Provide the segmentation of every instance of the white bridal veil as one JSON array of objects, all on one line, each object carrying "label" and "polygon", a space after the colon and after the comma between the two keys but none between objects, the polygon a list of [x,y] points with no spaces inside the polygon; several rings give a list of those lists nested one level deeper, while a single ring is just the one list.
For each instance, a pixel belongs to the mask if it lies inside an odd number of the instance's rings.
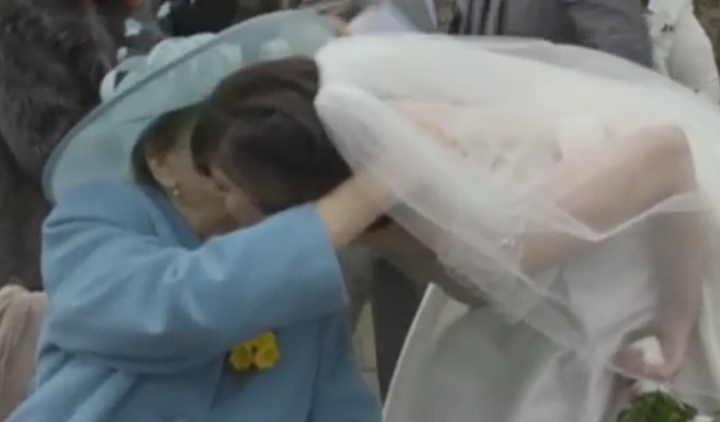
[{"label": "white bridal veil", "polygon": [[[720,117],[717,106],[649,70],[599,52],[535,41],[459,39],[440,36],[407,35],[391,37],[359,37],[335,41],[317,53],[324,87],[315,103],[341,152],[356,169],[369,171],[394,191],[402,205],[392,212],[395,219],[436,254],[451,276],[477,286],[486,294],[488,305],[469,311],[455,305],[437,289],[431,289],[408,340],[386,409],[387,421],[475,421],[479,420],[597,422],[614,418],[616,372],[632,377],[642,375],[614,364],[615,352],[653,332],[663,312],[674,312],[662,304],[669,291],[679,292],[675,306],[694,290],[702,305],[699,329],[692,339],[686,365],[672,387],[679,396],[708,411],[716,411],[719,373],[714,301],[718,294],[717,263],[711,261],[694,280],[669,281],[661,274],[668,266],[709,252],[716,262],[717,224],[720,210],[720,180],[718,176]],[[627,148],[628,135],[641,128],[661,124],[680,125],[689,138],[699,190],[669,197],[621,223],[601,228],[567,212],[555,195],[557,186],[562,186],[564,199],[583,192],[594,175],[607,170],[600,158],[609,151]],[[656,261],[657,222],[682,216],[709,216],[707,241],[699,238],[686,249],[678,248],[667,262]],[[542,268],[524,268],[525,244],[559,235],[584,240],[596,246]],[[584,159],[585,171],[567,181],[559,163]]]},{"label": "white bridal veil", "polygon": [[[386,411],[387,420],[397,422],[449,420],[459,422],[498,419],[509,422],[600,422],[609,405],[612,387],[604,381],[611,373],[624,371],[612,364],[613,353],[636,332],[649,330],[658,307],[656,298],[672,287],[655,281],[646,233],[655,217],[709,212],[712,217],[706,231],[716,236],[720,204],[720,114],[715,106],[661,76],[630,63],[598,52],[538,41],[461,39],[438,35],[359,36],[337,40],[324,20],[309,12],[286,12],[255,19],[199,42],[175,44],[173,57],[126,81],[126,85],[68,135],[46,169],[45,186],[50,199],[91,177],[129,177],[129,154],[139,133],[155,116],[201,99],[224,75],[255,62],[293,55],[314,56],[320,66],[322,86],[315,105],[338,149],[357,171],[368,171],[395,193],[401,205],[392,211],[393,217],[437,255],[450,276],[479,287],[487,295],[487,305],[471,311],[452,303],[438,289],[431,289],[408,342]],[[617,140],[649,124],[681,125],[689,138],[700,191],[671,197],[621,224],[600,228],[566,212],[550,192],[562,185],[564,198],[583,191],[592,175],[608,169],[587,164],[585,173],[573,180],[562,180],[559,163],[624,147]],[[703,363],[688,367],[703,376],[683,371],[675,386],[682,396],[713,406],[720,377],[714,303],[720,289],[713,264],[704,271],[701,318],[691,359]],[[547,235],[572,237],[599,245],[614,245],[602,255],[579,255],[538,270],[523,267],[525,239]],[[678,258],[706,251],[704,244],[678,251]],[[526,405],[536,417],[519,416]],[[613,244],[614,239],[632,235],[625,243]]]}]

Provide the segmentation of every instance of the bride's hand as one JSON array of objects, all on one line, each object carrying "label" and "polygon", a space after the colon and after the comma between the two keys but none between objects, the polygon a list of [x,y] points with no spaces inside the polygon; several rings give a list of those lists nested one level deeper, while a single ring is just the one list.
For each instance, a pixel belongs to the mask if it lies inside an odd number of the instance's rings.
[{"label": "bride's hand", "polygon": [[661,359],[646,359],[642,369],[642,373],[645,377],[662,382],[669,382],[674,380],[681,370],[686,360],[688,350],[691,337],[691,330],[687,330],[674,327],[664,327],[657,336],[658,342],[660,346]]},{"label": "bride's hand", "polygon": [[683,340],[679,337],[675,338],[661,337],[654,338],[650,337],[632,344],[623,346],[615,355],[614,363],[625,377],[650,379],[662,383],[672,382],[680,372],[686,359],[689,339]]}]

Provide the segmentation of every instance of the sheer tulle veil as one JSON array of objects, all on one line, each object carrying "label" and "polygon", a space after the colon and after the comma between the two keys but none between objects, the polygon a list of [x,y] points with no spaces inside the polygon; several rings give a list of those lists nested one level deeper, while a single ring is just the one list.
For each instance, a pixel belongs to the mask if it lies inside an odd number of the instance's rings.
[{"label": "sheer tulle veil", "polygon": [[[338,148],[356,169],[369,171],[398,195],[402,206],[393,211],[396,220],[436,253],[451,276],[476,284],[487,294],[488,306],[468,312],[433,287],[419,315],[398,371],[386,416],[389,421],[424,420],[476,421],[478,413],[499,420],[524,421],[522,406],[537,407],[530,385],[546,383],[532,378],[531,371],[587,371],[587,376],[573,376],[558,384],[550,380],[542,389],[557,389],[556,399],[573,397],[572,403],[545,415],[562,420],[606,421],[612,387],[608,373],[628,371],[612,364],[613,353],[629,338],[651,325],[662,285],[651,275],[653,264],[646,255],[633,253],[647,248],[647,238],[640,233],[624,258],[634,260],[626,270],[616,269],[625,265],[605,252],[530,273],[522,269],[523,245],[515,240],[526,234],[561,233],[601,245],[645,230],[654,217],[671,213],[711,213],[711,231],[717,231],[720,203],[717,164],[720,159],[720,115],[716,106],[649,70],[599,52],[538,41],[459,39],[443,36],[405,35],[389,37],[359,37],[335,41],[317,53],[324,85],[315,103]],[[700,190],[672,197],[616,226],[597,228],[566,212],[544,193],[560,176],[553,171],[558,155],[567,160],[591,150],[598,155],[619,145],[608,141],[655,123],[681,125],[689,139]],[[704,273],[700,333],[693,349],[703,357],[693,357],[673,386],[680,396],[715,409],[720,377],[717,342],[717,299],[720,289],[716,264],[710,263]],[[538,336],[521,348],[553,346],[546,362],[527,369],[528,374],[507,374],[508,393],[493,392],[491,378],[504,374],[478,367],[530,360],[527,356],[513,356],[513,340]],[[570,194],[583,190],[587,179],[563,181]],[[600,286],[575,281],[603,277],[613,279]],[[574,364],[555,367],[559,359],[573,359]],[[508,346],[486,346],[504,339]]]}]

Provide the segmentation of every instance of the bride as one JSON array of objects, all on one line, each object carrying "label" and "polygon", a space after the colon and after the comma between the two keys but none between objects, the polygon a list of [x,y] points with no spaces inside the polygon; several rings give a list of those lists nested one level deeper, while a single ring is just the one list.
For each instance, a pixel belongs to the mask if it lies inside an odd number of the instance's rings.
[{"label": "bride", "polygon": [[[716,110],[663,80],[649,75],[646,84],[638,84],[639,68],[617,61],[614,70],[627,73],[627,80],[612,79],[600,68],[593,75],[521,58],[522,48],[499,55],[456,40],[407,39],[383,41],[385,57],[371,40],[349,40],[327,48],[317,56],[326,81],[355,68],[351,82],[397,105],[413,124],[402,129],[374,109],[370,99],[345,103],[374,126],[349,138],[348,120],[335,119],[341,103],[319,110],[335,130],[335,142],[349,159],[371,155],[361,136],[388,141],[383,147],[406,156],[406,166],[426,168],[427,190],[400,192],[405,206],[395,218],[432,250],[453,276],[475,286],[487,296],[488,306],[463,307],[431,287],[409,338],[384,412],[388,421],[611,421],[627,403],[626,379],[649,378],[673,385],[675,395],[710,415],[718,410],[718,371],[715,303],[718,275],[712,265],[717,253],[712,244],[717,230],[717,176],[711,168],[719,157],[714,135],[720,128]],[[658,195],[643,202],[654,183],[662,184],[661,176],[652,171],[630,177],[619,168],[645,140],[659,142],[673,132],[656,128],[641,136],[636,131],[644,125],[674,123],[687,134],[694,161],[690,176],[700,184],[698,192],[687,183],[670,200]],[[398,148],[398,139],[421,136],[417,129],[453,145],[454,157],[417,147],[417,141]],[[578,59],[595,53],[537,43],[532,54]],[[614,194],[594,182],[615,179]],[[473,76],[458,70],[461,57],[465,68],[479,69]],[[663,171],[672,175],[677,171],[668,164]],[[430,75],[444,75],[441,83],[432,80]],[[411,70],[410,63],[428,72]]]},{"label": "bride", "polygon": [[[720,117],[714,107],[662,77],[601,53],[537,42],[459,40],[446,37],[419,36],[363,37],[329,41],[314,57],[320,73],[314,106],[336,148],[355,171],[366,171],[400,201],[389,213],[400,224],[377,238],[378,246],[411,270],[433,278],[442,285],[479,293],[469,308],[450,299],[439,289],[431,287],[407,342],[384,413],[389,422],[498,420],[505,422],[611,422],[625,401],[626,380],[649,378],[673,384],[673,394],[710,414],[720,408],[718,347],[715,298],[719,295],[714,244],[720,209],[718,177]],[[243,53],[272,45],[273,57],[307,52],[307,42],[288,32],[251,22],[229,30],[168,67],[168,74],[183,67],[201,87],[217,84],[219,77],[251,63]],[[78,166],[72,155],[99,138],[90,131],[62,149],[46,176],[51,197],[87,175],[88,165]],[[140,113],[162,113],[163,94],[176,101],[194,101],[191,89],[158,89],[127,111],[115,109],[102,139],[138,124]],[[212,54],[228,60],[225,72],[200,70]],[[97,160],[92,174],[119,172],[125,170]],[[123,149],[105,141],[106,157]],[[691,155],[693,167],[683,166],[682,154]]]},{"label": "bride", "polygon": [[[432,287],[411,333],[385,409],[387,421],[546,421],[612,421],[625,403],[623,378],[650,378],[673,383],[676,395],[709,414],[717,410],[718,375],[716,318],[717,272],[710,266],[716,255],[710,235],[717,232],[717,177],[711,167],[719,155],[713,136],[719,130],[716,110],[650,75],[645,86],[543,65],[532,61],[498,56],[450,41],[398,41],[394,57],[440,57],[433,74],[447,74],[442,98],[415,78],[411,104],[403,103],[421,127],[427,127],[441,138],[451,139],[469,155],[473,168],[465,172],[459,158],[445,160],[436,154],[422,162],[419,152],[406,160],[418,166],[436,165],[431,182],[449,175],[442,185],[458,187],[442,194],[447,201],[422,196],[403,198],[425,221],[405,223],[418,236],[430,222],[442,233],[420,238],[438,254],[444,264],[485,291],[490,305],[467,310]],[[653,206],[617,225],[572,207],[580,203],[616,213],[648,192],[642,178],[628,178],[614,167],[619,157],[629,157],[641,136],[618,141],[642,125],[662,122],[679,124],[688,136],[700,189],[699,195],[682,195]],[[614,204],[592,202],[592,196],[603,197],[589,181],[602,172],[615,173],[620,199]],[[391,67],[377,62],[362,69],[362,41],[351,41],[356,47],[333,53],[353,55],[358,75],[382,74],[390,80]],[[575,49],[537,44],[533,55],[583,56]],[[629,347],[646,336],[660,342],[660,356],[637,355],[656,351]],[[454,71],[453,55],[473,63],[468,68],[480,69],[475,76]],[[637,84],[634,67],[618,62],[615,71],[624,71]],[[577,253],[557,254],[568,239]],[[563,174],[563,162],[587,167]],[[361,156],[356,138],[350,156]],[[659,177],[648,170],[647,177]]]},{"label": "bride", "polygon": [[[279,194],[255,189],[252,174],[264,174],[278,192],[299,192],[301,157],[291,168],[277,170],[286,155],[271,152],[294,142],[318,172],[333,167],[322,152],[327,141],[308,121],[313,103],[336,148],[357,171],[367,171],[397,196],[402,204],[390,212],[400,225],[373,235],[377,249],[415,275],[437,277],[434,281],[448,288],[476,287],[489,302],[444,321],[454,304],[436,305],[440,291],[432,289],[406,348],[386,409],[386,421],[474,421],[482,419],[519,422],[543,420],[600,422],[613,419],[624,402],[622,379],[648,378],[675,383],[680,397],[711,411],[716,389],[707,350],[694,335],[703,284],[712,274],[706,264],[714,222],[712,198],[705,199],[704,162],[717,152],[705,146],[716,112],[689,94],[663,85],[632,88],[630,84],[498,54],[456,40],[418,37],[348,39],[327,44],[315,57],[316,66],[295,59],[275,61],[231,73],[210,97],[221,137],[222,145],[215,151],[198,137],[201,168],[217,166],[218,183],[227,184],[228,177],[262,204]],[[474,77],[453,70],[458,60],[475,61],[481,75]],[[699,115],[685,121],[673,104],[683,100]],[[294,133],[294,140],[277,141],[280,133]],[[493,77],[494,85],[478,83],[476,77]],[[628,93],[639,101],[619,102]],[[695,152],[695,169],[687,159]],[[540,43],[535,48],[556,49]],[[696,171],[702,186],[697,190]]]},{"label": "bride", "polygon": [[[613,421],[627,402],[627,380],[648,378],[673,385],[673,394],[710,415],[718,410],[718,368],[714,300],[718,275],[713,267],[718,205],[716,162],[720,158],[715,136],[720,130],[720,115],[708,104],[663,79],[597,53],[546,44],[484,46],[479,42],[423,37],[403,37],[391,39],[347,39],[327,46],[316,56],[323,86],[315,103],[339,150],[355,168],[368,168],[396,192],[403,204],[392,216],[436,255],[450,277],[475,287],[487,297],[487,306],[460,307],[435,287],[430,290],[411,333],[385,409],[386,421],[545,421],[590,422]],[[662,175],[677,174],[679,169],[657,157],[651,163],[663,171],[624,173],[621,166],[643,149],[643,142],[659,143],[686,133],[695,165],[670,193]],[[397,167],[374,167],[368,156],[397,156]],[[408,262],[409,241],[399,249],[410,267],[428,258]],[[585,57],[605,64],[592,70]],[[410,189],[403,185],[409,178],[415,181]]]}]

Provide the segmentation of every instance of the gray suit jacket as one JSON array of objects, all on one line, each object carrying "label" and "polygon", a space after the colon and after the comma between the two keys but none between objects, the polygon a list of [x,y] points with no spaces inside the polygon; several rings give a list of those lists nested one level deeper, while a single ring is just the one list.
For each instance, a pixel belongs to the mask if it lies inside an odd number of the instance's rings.
[{"label": "gray suit jacket", "polygon": [[435,32],[437,29],[435,20],[433,15],[429,14],[423,0],[390,0],[389,3],[393,4],[414,26],[414,27],[423,32]]},{"label": "gray suit jacket", "polygon": [[466,34],[502,35],[540,38],[559,43],[575,44],[597,49],[622,57],[648,67],[652,67],[652,47],[640,0],[466,0],[459,31]]},{"label": "gray suit jacket", "polygon": [[[423,4],[423,0],[386,0],[391,4],[395,6],[418,30],[425,32],[433,32],[437,30],[433,17],[427,11]],[[379,0],[301,0],[300,7],[329,7],[345,3],[353,5],[358,11],[366,6],[379,3]]]}]

